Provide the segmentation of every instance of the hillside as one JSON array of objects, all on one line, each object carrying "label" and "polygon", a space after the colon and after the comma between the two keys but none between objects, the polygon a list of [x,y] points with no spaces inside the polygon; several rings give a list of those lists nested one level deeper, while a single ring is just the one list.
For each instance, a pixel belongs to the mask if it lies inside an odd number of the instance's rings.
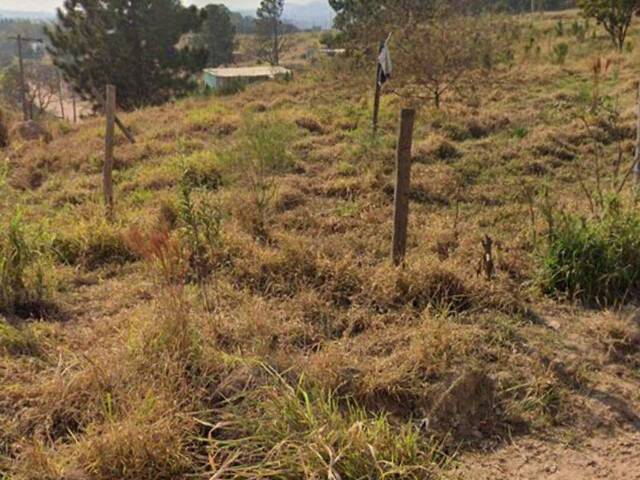
[{"label": "hillside", "polygon": [[[0,414],[0,479],[226,479],[629,478],[640,470],[640,318],[633,290],[622,305],[599,305],[543,287],[551,222],[566,213],[591,215],[583,187],[612,185],[633,159],[640,34],[635,23],[627,51],[617,55],[599,29],[581,36],[570,33],[575,11],[539,17],[518,17],[512,59],[488,82],[478,81],[472,93],[446,95],[440,110],[420,100],[414,139],[408,251],[405,267],[394,268],[389,260],[393,209],[395,147],[399,110],[407,101],[389,92],[383,96],[380,131],[375,139],[370,132],[372,71],[336,58],[301,67],[290,81],[259,83],[230,96],[197,96],[120,116],[137,138],[134,146],[117,133],[114,218],[106,221],[101,193],[105,119],[91,119],[79,125],[51,122],[52,142],[14,142],[0,154],[0,273]],[[597,90],[619,107],[609,123],[585,124],[577,106]],[[485,234],[494,239],[495,275],[490,281],[477,272]],[[557,60],[557,43],[567,43],[566,59]],[[606,66],[594,84],[594,59]],[[632,195],[631,182],[617,192],[622,200]],[[558,34],[558,18],[567,28]],[[534,35],[538,49],[527,46]]]}]

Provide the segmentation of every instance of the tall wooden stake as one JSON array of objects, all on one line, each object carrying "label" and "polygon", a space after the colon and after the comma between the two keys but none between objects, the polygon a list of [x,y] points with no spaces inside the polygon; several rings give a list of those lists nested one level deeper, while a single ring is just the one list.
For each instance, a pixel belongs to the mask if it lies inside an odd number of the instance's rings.
[{"label": "tall wooden stake", "polygon": [[75,91],[72,89],[71,93],[72,97],[73,120],[74,125],[76,122],[77,124],[77,111],[76,100]]},{"label": "tall wooden stake", "polygon": [[640,82],[638,82],[638,87],[636,99],[636,140],[634,161],[634,165],[633,170],[636,188],[640,188]]},{"label": "tall wooden stake", "polygon": [[113,159],[114,144],[115,122],[116,100],[116,89],[114,85],[107,85],[106,90],[106,100],[105,104],[106,124],[105,147],[105,158],[103,168],[103,181],[104,199],[108,218],[113,218],[113,186],[112,181]]},{"label": "tall wooden stake", "polygon": [[392,257],[393,263],[397,266],[403,262],[406,251],[409,207],[410,177],[412,149],[412,140],[415,117],[415,109],[403,109],[401,113],[397,151],[396,180],[394,202],[394,226],[392,246]]},{"label": "tall wooden stake", "polygon": [[58,81],[58,86],[59,102],[61,114],[63,121],[66,117],[65,116],[64,106],[63,89],[63,85],[62,78],[59,71],[57,71]]}]

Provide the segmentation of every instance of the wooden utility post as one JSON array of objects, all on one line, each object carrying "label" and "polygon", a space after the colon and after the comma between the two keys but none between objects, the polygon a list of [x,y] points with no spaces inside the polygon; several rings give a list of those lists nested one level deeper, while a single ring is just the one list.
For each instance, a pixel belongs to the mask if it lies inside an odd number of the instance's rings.
[{"label": "wooden utility post", "polygon": [[400,123],[397,149],[396,172],[396,180],[394,200],[394,226],[392,246],[392,258],[394,265],[398,266],[403,262],[406,251],[409,205],[410,179],[412,148],[412,139],[415,120],[415,109],[402,109],[400,117]]},{"label": "wooden utility post", "polygon": [[636,140],[634,162],[633,171],[636,188],[640,188],[640,83],[639,81],[637,86],[636,105]]},{"label": "wooden utility post", "polygon": [[17,40],[17,46],[19,62],[21,97],[23,113],[23,120],[28,121],[31,117],[31,112],[27,102],[27,85],[25,77],[23,56],[22,43],[23,41],[32,42],[43,43],[42,39],[29,38],[18,35],[15,37],[7,37],[11,40]]},{"label": "wooden utility post", "polygon": [[63,85],[62,78],[59,71],[57,71],[59,96],[59,102],[62,120],[66,119],[65,116],[64,106],[63,89]]},{"label": "wooden utility post", "polygon": [[73,122],[74,124],[77,123],[77,113],[76,98],[75,91],[72,89],[71,93],[72,99],[73,118]]},{"label": "wooden utility post", "polygon": [[109,219],[113,217],[113,186],[112,181],[113,159],[114,144],[115,122],[116,100],[116,89],[114,85],[107,85],[106,90],[105,112],[106,118],[105,151],[105,156],[103,168],[103,182],[104,198],[107,215]]}]

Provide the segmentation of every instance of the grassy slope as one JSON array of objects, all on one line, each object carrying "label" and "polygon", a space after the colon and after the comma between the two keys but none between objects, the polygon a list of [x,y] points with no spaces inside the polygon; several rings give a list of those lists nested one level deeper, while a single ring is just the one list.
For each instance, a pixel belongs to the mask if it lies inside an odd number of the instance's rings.
[{"label": "grassy slope", "polygon": [[[298,478],[339,474],[345,479],[395,473],[395,478],[426,478],[443,470],[456,449],[497,446],[518,435],[548,435],[573,443],[588,436],[628,428],[638,404],[638,350],[631,337],[639,334],[633,311],[601,312],[543,298],[535,287],[535,263],[527,186],[549,185],[552,200],[577,211],[587,211],[576,180],[576,166],[588,158],[571,105],[590,83],[590,65],[596,54],[611,56],[616,63],[603,88],[620,97],[625,125],[633,126],[634,72],[640,49],[613,56],[605,38],[555,38],[554,19],[535,20],[541,52],[525,56],[519,44],[514,66],[492,85],[480,84],[473,99],[447,98],[442,112],[423,106],[417,124],[407,268],[398,271],[389,266],[395,126],[401,102],[392,95],[384,97],[381,136],[376,143],[368,137],[369,72],[348,71],[339,64],[318,66],[299,73],[292,82],[255,85],[234,97],[191,99],[122,116],[139,141],[133,146],[118,138],[116,179],[116,222],[104,223],[100,196],[103,129],[100,119],[75,126],[58,125],[50,145],[12,145],[4,162],[8,169],[0,206],[4,223],[19,205],[24,223],[43,229],[70,266],[54,260],[48,271],[56,307],[42,322],[9,318],[0,331],[0,469],[13,478],[179,478],[192,473],[228,478]],[[206,196],[224,212],[219,261],[207,285],[167,286],[147,262],[131,260],[131,231],[153,231],[172,214],[185,164],[195,171]],[[244,149],[260,117],[279,126],[294,165],[277,176],[277,194],[266,220],[266,238],[256,238],[251,193],[225,161]],[[497,278],[489,283],[476,275],[484,233],[498,241]],[[551,64],[549,49],[560,40],[570,44],[566,65]],[[543,232],[541,214],[536,214],[536,229]],[[632,132],[624,145],[631,152]],[[213,189],[220,173],[223,187]]]}]

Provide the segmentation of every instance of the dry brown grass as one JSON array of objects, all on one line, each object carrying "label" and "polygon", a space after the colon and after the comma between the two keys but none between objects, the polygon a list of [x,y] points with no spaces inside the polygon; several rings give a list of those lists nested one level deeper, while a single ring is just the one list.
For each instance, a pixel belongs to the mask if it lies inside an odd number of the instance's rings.
[{"label": "dry brown grass", "polygon": [[[544,298],[536,287],[536,244],[545,232],[543,183],[548,187],[550,203],[587,213],[575,170],[590,146],[572,108],[589,84],[592,56],[608,51],[605,39],[567,40],[571,48],[564,67],[549,62],[555,19],[535,19],[541,51],[524,53],[525,33],[514,46],[514,67],[500,71],[495,85],[480,85],[474,95],[447,95],[442,112],[423,105],[416,125],[408,253],[405,267],[393,268],[389,262],[396,126],[401,99],[385,94],[378,139],[369,135],[370,74],[341,60],[302,69],[292,81],[257,84],[234,96],[186,99],[122,116],[138,140],[134,146],[117,136],[116,221],[104,222],[100,191],[102,120],[94,119],[72,128],[50,128],[55,136],[50,144],[14,144],[4,152],[0,170],[0,211],[4,217],[19,207],[26,222],[46,229],[57,261],[50,268],[59,280],[54,296],[67,314],[48,318],[46,323],[0,318],[0,471],[10,478],[92,479],[97,478],[321,478],[434,478],[456,452],[473,446],[493,447],[527,431],[552,437],[562,431],[577,435],[621,423],[614,409],[607,415],[590,397],[614,368],[619,382],[638,382],[638,328],[632,313],[591,311]],[[238,166],[258,156],[250,147],[259,122],[274,122],[286,140],[286,160],[268,174],[274,188],[262,211],[256,210],[256,192]],[[219,241],[196,248],[185,245],[185,210],[180,189],[185,186],[223,212]],[[621,132],[598,128],[599,140],[612,153],[614,135],[623,135],[628,150],[633,123],[631,83],[637,50],[616,57],[616,73],[601,84],[625,106]],[[477,274],[485,233],[495,240],[496,277],[490,282]],[[193,258],[207,257],[207,275],[192,275]],[[637,405],[637,395],[614,392],[624,404]]]}]

